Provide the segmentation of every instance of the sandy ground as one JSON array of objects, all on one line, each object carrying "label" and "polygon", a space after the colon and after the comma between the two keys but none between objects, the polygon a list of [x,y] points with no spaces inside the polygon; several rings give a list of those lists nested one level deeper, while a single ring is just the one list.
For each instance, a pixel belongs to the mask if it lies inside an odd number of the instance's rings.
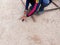
[{"label": "sandy ground", "polygon": [[[50,11],[52,12],[46,12],[43,14],[39,16],[34,16],[36,20],[36,22],[33,22],[31,18],[29,17],[27,20],[27,22],[23,22],[20,20],[18,19],[23,15],[24,7],[21,2],[20,0],[0,0],[0,45],[60,45],[60,10]],[[50,5],[45,9],[55,8],[56,7],[52,4]],[[60,7],[60,2],[59,1],[54,1],[59,5]]]}]

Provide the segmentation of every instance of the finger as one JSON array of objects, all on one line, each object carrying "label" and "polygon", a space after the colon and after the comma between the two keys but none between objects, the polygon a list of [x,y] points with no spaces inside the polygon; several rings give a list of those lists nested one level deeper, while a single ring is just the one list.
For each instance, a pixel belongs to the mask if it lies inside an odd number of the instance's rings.
[{"label": "finger", "polygon": [[24,20],[25,19],[22,19],[22,23]]},{"label": "finger", "polygon": [[18,19],[20,20],[24,18],[22,17],[20,18]]}]

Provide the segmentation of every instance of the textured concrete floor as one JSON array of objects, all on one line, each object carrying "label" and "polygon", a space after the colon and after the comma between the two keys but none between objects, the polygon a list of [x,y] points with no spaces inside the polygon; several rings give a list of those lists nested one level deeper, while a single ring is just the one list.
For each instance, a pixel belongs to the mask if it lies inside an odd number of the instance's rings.
[{"label": "textured concrete floor", "polygon": [[[18,19],[23,15],[24,7],[22,4],[20,0],[0,0],[0,45],[60,45],[60,10],[50,11],[52,12],[46,12],[43,14],[39,16],[34,16],[36,20],[36,22],[33,22],[31,18],[29,17],[27,20],[27,22],[20,22],[22,21]],[[52,4],[47,7],[45,9],[55,8],[56,7]],[[59,5],[60,7],[60,2],[59,1],[54,1]]]}]

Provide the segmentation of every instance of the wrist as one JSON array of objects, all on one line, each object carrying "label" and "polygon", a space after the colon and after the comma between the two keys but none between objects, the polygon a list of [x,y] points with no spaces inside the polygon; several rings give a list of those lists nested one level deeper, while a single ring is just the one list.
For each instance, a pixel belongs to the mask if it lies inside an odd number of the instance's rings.
[{"label": "wrist", "polygon": [[24,10],[24,14],[27,14],[27,10]]},{"label": "wrist", "polygon": [[29,10],[24,10],[24,12],[27,12]]}]

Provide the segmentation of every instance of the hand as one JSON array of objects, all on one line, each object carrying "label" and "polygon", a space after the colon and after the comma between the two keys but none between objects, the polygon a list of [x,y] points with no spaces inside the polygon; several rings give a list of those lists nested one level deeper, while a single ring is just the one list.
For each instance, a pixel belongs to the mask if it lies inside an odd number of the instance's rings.
[{"label": "hand", "polygon": [[20,19],[23,21],[26,21],[27,16],[26,18],[27,12],[27,10],[24,11],[24,17],[23,15]]},{"label": "hand", "polygon": [[27,17],[25,16],[23,16],[21,17],[22,21],[26,20]]}]

